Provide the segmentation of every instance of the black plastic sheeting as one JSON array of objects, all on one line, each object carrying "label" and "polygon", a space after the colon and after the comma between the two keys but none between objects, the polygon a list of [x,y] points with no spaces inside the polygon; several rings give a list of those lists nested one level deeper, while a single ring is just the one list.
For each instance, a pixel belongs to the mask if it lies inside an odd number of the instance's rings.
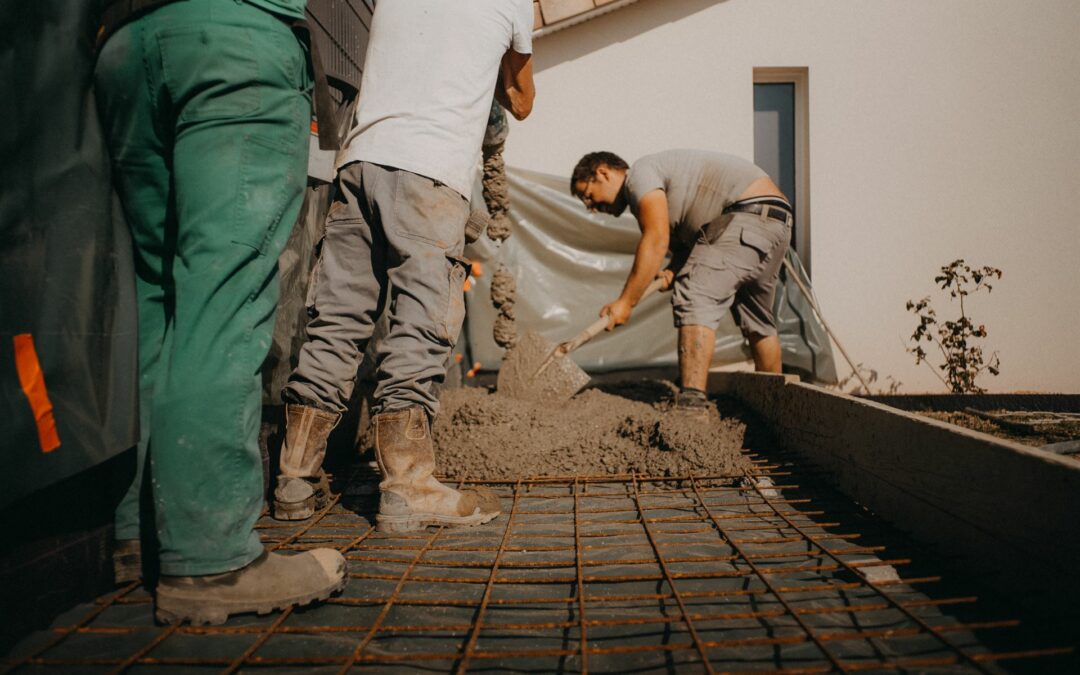
[{"label": "black plastic sheeting", "polygon": [[[100,3],[81,0],[4,1],[0,6],[0,421],[4,470],[0,472],[0,508],[33,491],[98,464],[134,445],[137,440],[137,341],[133,267],[129,236],[111,187],[109,167],[91,87],[94,58],[92,46]],[[20,385],[14,360],[13,337],[27,332],[33,337],[62,445],[48,453],[42,452],[32,409]]]},{"label": "black plastic sheeting", "polygon": [[[505,352],[492,338],[492,326],[497,314],[490,301],[490,281],[499,264],[512,270],[517,280],[517,296],[514,308],[519,335],[531,329],[555,343],[569,339],[595,320],[601,307],[618,296],[632,263],[640,233],[634,218],[627,213],[618,218],[588,213],[568,191],[569,179],[514,168],[508,171],[513,234],[500,245],[483,236],[466,250],[469,257],[482,263],[482,272],[466,296],[468,313],[465,333],[472,358],[481,363],[481,370],[498,370]],[[573,353],[574,360],[587,371],[598,372],[636,368],[673,366],[677,363],[677,336],[670,307],[670,293],[659,293],[639,303],[628,323],[612,332],[602,334]],[[786,270],[782,271],[774,309],[780,335],[785,370],[796,372],[812,382],[836,383],[836,369],[827,334],[797,285],[786,281]],[[750,351],[730,314],[719,327],[713,366],[738,363],[750,359]],[[809,289],[811,285],[793,250],[787,258]]]}]

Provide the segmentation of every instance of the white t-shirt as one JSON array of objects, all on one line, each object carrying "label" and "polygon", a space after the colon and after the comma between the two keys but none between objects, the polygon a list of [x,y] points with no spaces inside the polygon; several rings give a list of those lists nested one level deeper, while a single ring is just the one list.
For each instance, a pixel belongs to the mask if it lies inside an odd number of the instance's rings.
[{"label": "white t-shirt", "polygon": [[337,168],[354,161],[365,161],[402,169],[440,181],[468,198],[472,191],[501,60],[508,48],[522,54],[532,54],[533,9],[531,0],[379,0],[374,13],[354,125],[337,157]]}]

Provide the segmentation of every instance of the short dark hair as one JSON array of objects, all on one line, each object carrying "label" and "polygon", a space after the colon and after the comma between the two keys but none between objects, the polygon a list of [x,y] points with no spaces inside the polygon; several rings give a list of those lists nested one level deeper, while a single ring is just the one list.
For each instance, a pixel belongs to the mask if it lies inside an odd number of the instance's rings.
[{"label": "short dark hair", "polygon": [[576,197],[582,196],[577,191],[576,186],[577,182],[585,182],[594,177],[598,168],[603,165],[613,169],[627,170],[629,166],[626,161],[613,153],[605,151],[597,151],[586,154],[582,157],[574,168],[570,181],[570,193]]}]

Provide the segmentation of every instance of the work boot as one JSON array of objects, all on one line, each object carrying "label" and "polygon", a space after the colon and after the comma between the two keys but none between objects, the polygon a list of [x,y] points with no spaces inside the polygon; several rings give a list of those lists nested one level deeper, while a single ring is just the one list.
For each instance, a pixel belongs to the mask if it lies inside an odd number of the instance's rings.
[{"label": "work boot", "polygon": [[189,621],[193,624],[222,624],[230,615],[245,613],[265,614],[295,605],[303,605],[326,598],[344,588],[346,564],[342,555],[334,549],[322,548],[288,556],[264,551],[257,559],[241,569],[220,574],[200,576],[161,576],[157,587],[155,616],[160,623],[174,624]]},{"label": "work boot", "polygon": [[118,587],[140,579],[142,575],[141,543],[139,539],[115,540],[112,555],[114,582]]},{"label": "work boot", "polygon": [[318,510],[325,508],[334,496],[330,489],[328,476],[322,469],[329,435],[340,419],[340,414],[328,412],[314,407],[296,404],[285,404],[286,427],[285,438],[281,451],[279,476],[274,494],[273,517],[278,520],[294,521],[308,519]]},{"label": "work boot", "polygon": [[709,411],[712,407],[705,392],[699,389],[688,387],[683,387],[676,396],[673,408],[674,411],[686,417],[697,420],[704,420],[708,418]]},{"label": "work boot", "polygon": [[402,410],[380,413],[374,417],[376,457],[384,479],[380,482],[380,504],[376,518],[378,530],[386,532],[406,532],[421,529],[429,525],[468,526],[486,523],[502,513],[498,497],[488,489],[478,488],[459,491],[442,484],[432,476],[435,466],[429,419],[425,410],[417,405]]}]

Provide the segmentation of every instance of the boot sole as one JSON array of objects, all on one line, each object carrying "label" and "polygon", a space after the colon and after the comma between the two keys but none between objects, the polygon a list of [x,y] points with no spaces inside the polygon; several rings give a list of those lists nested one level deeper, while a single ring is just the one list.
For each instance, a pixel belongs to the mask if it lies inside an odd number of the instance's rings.
[{"label": "boot sole", "polygon": [[501,515],[501,511],[490,513],[481,513],[468,516],[448,516],[431,513],[425,513],[402,515],[392,515],[376,514],[376,530],[382,532],[410,532],[424,529],[429,526],[466,527],[480,525],[487,523]]},{"label": "boot sole", "polygon": [[264,615],[293,606],[304,606],[315,602],[322,601],[343,590],[347,582],[346,577],[333,585],[317,592],[292,596],[286,598],[261,602],[221,601],[216,602],[203,597],[181,596],[170,598],[159,591],[155,609],[155,619],[162,624],[174,625],[187,621],[194,625],[219,625],[224,623],[231,615],[253,613]]}]

